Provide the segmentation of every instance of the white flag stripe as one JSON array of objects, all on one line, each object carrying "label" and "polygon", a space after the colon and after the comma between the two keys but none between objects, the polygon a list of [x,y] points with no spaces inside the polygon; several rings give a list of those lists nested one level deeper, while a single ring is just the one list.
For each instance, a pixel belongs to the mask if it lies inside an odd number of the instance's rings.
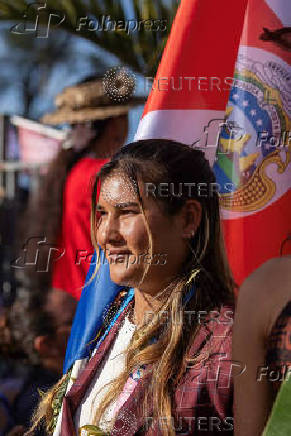
[{"label": "white flag stripe", "polygon": [[134,140],[160,138],[173,140],[190,145],[196,143],[196,147],[201,146],[212,167],[214,161],[216,150],[217,136],[219,133],[219,124],[223,123],[225,112],[216,110],[176,110],[158,110],[147,113],[140,121]]},{"label": "white flag stripe", "polygon": [[[265,0],[268,5],[278,17],[281,21],[284,27],[290,27],[291,25],[291,5],[290,0]],[[272,30],[276,30],[274,29],[269,29]]]}]

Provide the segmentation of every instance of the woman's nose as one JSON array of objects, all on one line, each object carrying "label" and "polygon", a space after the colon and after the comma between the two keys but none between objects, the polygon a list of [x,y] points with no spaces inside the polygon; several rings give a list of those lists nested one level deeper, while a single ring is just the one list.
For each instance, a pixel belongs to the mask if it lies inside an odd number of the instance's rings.
[{"label": "woman's nose", "polygon": [[108,215],[104,224],[100,226],[97,232],[98,239],[101,246],[105,246],[106,244],[114,242],[114,241],[117,242],[123,239],[121,234],[120,231],[119,222],[117,218],[113,216]]}]

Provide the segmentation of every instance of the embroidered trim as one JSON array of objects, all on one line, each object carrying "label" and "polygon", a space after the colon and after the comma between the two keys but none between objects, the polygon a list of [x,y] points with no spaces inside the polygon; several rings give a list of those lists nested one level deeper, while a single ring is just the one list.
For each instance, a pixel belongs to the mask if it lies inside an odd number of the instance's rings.
[{"label": "embroidered trim", "polygon": [[52,402],[52,406],[53,416],[49,424],[49,430],[53,433],[56,427],[59,414],[62,406],[63,398],[66,392],[67,388],[70,378],[72,372],[72,368],[71,368],[66,375],[66,376],[56,392],[55,393]]},{"label": "embroidered trim", "polygon": [[79,436],[83,436],[84,435],[84,431],[86,431],[86,435],[89,436],[108,436],[111,434],[102,431],[100,428],[94,425],[84,425],[78,429],[78,434]]}]

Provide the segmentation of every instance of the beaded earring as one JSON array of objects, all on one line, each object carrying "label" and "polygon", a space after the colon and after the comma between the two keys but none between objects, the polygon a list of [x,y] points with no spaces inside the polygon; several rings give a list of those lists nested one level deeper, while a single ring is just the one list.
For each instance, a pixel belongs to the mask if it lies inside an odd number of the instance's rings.
[{"label": "beaded earring", "polygon": [[191,283],[192,279],[193,281],[197,275],[201,270],[200,268],[196,268],[192,270],[190,274],[189,278],[186,283],[187,284]]}]

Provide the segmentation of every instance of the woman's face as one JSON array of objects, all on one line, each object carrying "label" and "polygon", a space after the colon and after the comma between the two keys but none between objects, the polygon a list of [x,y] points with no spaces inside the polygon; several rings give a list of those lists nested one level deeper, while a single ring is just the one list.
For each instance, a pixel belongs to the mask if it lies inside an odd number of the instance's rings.
[{"label": "woman's face", "polygon": [[[144,195],[143,182],[139,182],[140,193],[143,199],[145,214],[153,238],[153,252],[151,257],[149,253],[149,240],[146,225],[135,193],[125,174],[115,172],[104,180],[101,187],[98,208],[101,212],[101,217],[97,227],[97,242],[104,251],[110,266],[110,274],[112,281],[120,285],[134,287],[151,294],[156,294],[179,272],[188,252],[187,241],[184,233],[188,232],[185,213],[180,213],[171,218],[167,216],[152,197]],[[149,269],[142,281],[143,273],[149,264]]]},{"label": "woman's face", "polygon": [[69,135],[70,142],[72,143],[74,148],[80,150],[87,146],[90,141],[96,134],[96,133],[93,128],[92,130],[91,123],[89,122],[86,122],[82,123],[77,123],[72,126],[71,130],[68,135]]}]

